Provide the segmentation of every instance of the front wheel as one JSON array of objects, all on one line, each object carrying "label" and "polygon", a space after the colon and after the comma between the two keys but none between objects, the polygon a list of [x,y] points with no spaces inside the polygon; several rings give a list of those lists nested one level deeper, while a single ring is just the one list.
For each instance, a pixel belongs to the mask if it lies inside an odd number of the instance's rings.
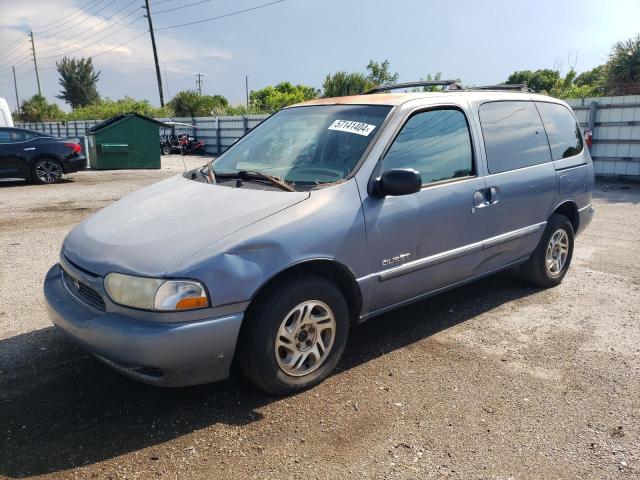
[{"label": "front wheel", "polygon": [[35,183],[42,184],[50,184],[57,183],[62,179],[63,171],[60,163],[52,159],[44,158],[46,159],[40,159],[35,162],[33,166],[32,178]]},{"label": "front wheel", "polygon": [[521,268],[525,281],[533,285],[543,287],[552,287],[560,284],[567,272],[571,262],[574,245],[574,231],[571,221],[563,215],[553,214],[549,219],[544,233],[538,245],[528,261],[523,264]]},{"label": "front wheel", "polygon": [[310,387],[319,383],[331,374],[344,352],[349,330],[349,310],[343,294],[337,286],[322,278],[289,278],[287,282],[281,282],[265,291],[247,313],[246,323],[243,328],[239,352],[239,361],[243,372],[250,381],[266,392],[277,395],[290,394]]}]

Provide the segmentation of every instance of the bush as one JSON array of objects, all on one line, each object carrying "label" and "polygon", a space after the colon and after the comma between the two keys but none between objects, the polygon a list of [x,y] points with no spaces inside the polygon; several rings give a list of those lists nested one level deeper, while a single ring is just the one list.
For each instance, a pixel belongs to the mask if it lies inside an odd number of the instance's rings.
[{"label": "bush", "polygon": [[196,117],[216,115],[225,115],[228,105],[228,100],[224,97],[220,95],[202,95],[193,90],[186,90],[178,93],[172,98],[168,105],[176,116],[181,117]]},{"label": "bush", "polygon": [[100,101],[100,102],[75,109],[65,116],[69,120],[88,120],[95,119],[97,120],[106,119],[119,114],[133,112],[152,117],[165,117],[173,115],[171,109],[167,107],[161,108],[153,107],[148,100],[138,100],[125,96],[124,98],[116,100],[106,99]]},{"label": "bush", "polygon": [[19,116],[19,120],[27,122],[36,122],[62,120],[65,116],[65,114],[56,103],[48,103],[44,96],[37,94],[29,99],[23,101],[21,105],[21,115]]}]

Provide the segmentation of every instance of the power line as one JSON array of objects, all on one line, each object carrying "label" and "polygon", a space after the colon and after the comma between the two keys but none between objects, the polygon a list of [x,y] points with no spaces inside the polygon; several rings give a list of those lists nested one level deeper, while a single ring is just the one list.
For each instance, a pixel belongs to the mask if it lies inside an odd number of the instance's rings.
[{"label": "power line", "polygon": [[171,8],[155,12],[154,11],[154,15],[160,14],[177,10],[209,2],[213,0],[199,0],[199,1],[188,4],[183,5],[176,7]]},{"label": "power line", "polygon": [[[80,36],[72,34],[68,37],[64,38],[56,38],[56,41],[64,41],[72,39],[80,41],[73,43],[76,44],[80,43],[83,41],[93,37],[103,31],[120,23],[127,18],[131,17],[133,14],[137,13],[138,9],[136,6],[136,8],[118,20],[114,23],[107,25],[106,27],[83,38],[76,38]],[[113,18],[121,12],[129,7],[135,3],[139,0],[131,0],[128,4],[104,18],[96,24],[89,27],[89,31],[94,30],[99,26],[103,24],[109,20]],[[51,47],[46,50],[49,51],[57,47]]]},{"label": "power line", "polygon": [[11,48],[12,47],[22,41],[26,39],[21,35],[21,37],[12,43],[1,49],[0,48],[0,53],[1,53],[6,50],[10,50]]},{"label": "power line", "polygon": [[173,25],[157,28],[155,30],[163,30],[182,27],[206,22],[220,19],[244,13],[262,8],[276,4],[284,2],[284,0],[278,0],[259,5],[249,8],[210,18],[191,22],[180,24]]},{"label": "power line", "polygon": [[2,58],[1,63],[6,65],[10,64],[14,64],[19,61],[19,59],[24,57],[28,52],[29,48],[27,40],[27,35],[23,39],[25,43],[19,46],[12,52],[5,54],[0,54],[0,58]]},{"label": "power line", "polygon": [[[54,58],[58,58],[94,45],[116,34],[140,20],[143,16],[141,15],[132,21],[117,29],[112,31],[108,34],[101,37],[97,40],[74,49],[61,52],[54,55],[49,55],[40,57],[41,60],[44,60]],[[19,67],[31,62],[31,59],[27,59],[17,64],[14,66]],[[99,53],[91,56],[93,57],[101,55],[103,53]],[[6,68],[10,71],[10,67]],[[56,67],[48,67],[47,69]],[[128,41],[124,43],[125,45]],[[0,71],[1,73],[4,69]],[[103,29],[101,32],[105,30]],[[114,49],[118,47],[116,46]]]},{"label": "power line", "polygon": [[[117,21],[108,25],[101,29],[83,38],[76,42],[66,46],[65,48],[69,48],[78,45],[87,40],[94,37],[107,30],[109,30],[118,25],[128,18],[137,13],[139,13],[136,6],[136,9],[121,18]],[[45,53],[55,50],[59,50],[60,49],[55,47],[51,47],[44,50]],[[108,19],[105,19],[97,25],[99,25]],[[132,3],[138,0],[134,0],[130,3]],[[64,39],[60,39],[59,41],[64,41]]]},{"label": "power line", "polygon": [[[32,69],[22,74],[17,76],[16,79],[19,79],[24,77],[33,72],[34,70]],[[0,86],[8,85],[9,84],[13,83],[13,80],[10,80],[10,81],[0,84]]]},{"label": "power line", "polygon": [[[64,22],[54,27],[52,27],[35,32],[39,34],[49,32],[54,29],[54,32],[53,32],[39,38],[48,38],[59,33],[59,31],[55,31],[66,25],[75,20],[80,20],[80,22],[70,26],[66,27],[65,26],[65,30],[72,28],[86,21],[86,19],[78,18],[74,18],[76,19],[70,17]],[[95,12],[91,12],[90,10],[80,10],[76,13],[82,13],[87,14],[96,15],[104,10],[117,1],[115,0],[111,0],[110,2],[103,6]],[[99,0],[92,8],[96,6],[104,0]]]},{"label": "power line", "polygon": [[[130,43],[144,35],[149,31],[147,30],[139,33],[133,37],[122,43],[100,52],[91,56],[93,58],[106,54],[121,47]],[[46,70],[53,69],[57,68],[57,64],[52,66],[46,67],[41,68],[41,70]]]},{"label": "power line", "polygon": [[42,57],[41,59],[46,59],[55,58],[68,55],[68,54],[73,53],[86,48],[94,45],[118,33],[129,26],[143,18],[143,16],[139,16],[132,21],[102,37],[93,42],[75,49],[66,51],[62,53]]},{"label": "power line", "polygon": [[119,48],[139,38],[144,35],[149,31],[145,30],[137,35],[122,43],[114,47],[110,48],[109,49],[94,55],[91,57],[97,57],[103,55]]},{"label": "power line", "polygon": [[95,3],[97,1],[99,2],[103,0],[91,0],[90,2],[81,9],[79,9],[75,11],[71,14],[63,17],[61,17],[47,24],[46,24],[36,28],[41,29],[45,29],[45,28],[69,17],[79,13],[83,11],[84,9],[88,8],[91,3]]}]

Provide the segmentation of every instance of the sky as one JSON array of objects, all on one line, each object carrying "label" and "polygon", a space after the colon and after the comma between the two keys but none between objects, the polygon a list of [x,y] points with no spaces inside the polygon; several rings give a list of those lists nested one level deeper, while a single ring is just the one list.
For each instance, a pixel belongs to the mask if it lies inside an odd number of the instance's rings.
[{"label": "sky", "polygon": [[[196,88],[196,73],[203,73],[202,93],[225,95],[233,105],[245,102],[245,75],[252,90],[285,81],[321,87],[326,75],[339,70],[364,72],[370,59],[381,61],[388,58],[392,70],[399,73],[399,81],[412,81],[440,71],[443,78],[460,78],[466,86],[502,83],[516,69],[560,68],[564,73],[573,65],[579,73],[604,63],[613,43],[640,34],[640,0],[541,0],[531,3],[497,0],[458,0],[450,2],[407,0],[287,0],[261,7],[275,0],[150,0],[165,96],[170,99],[177,91]],[[16,108],[11,66],[15,64],[20,100],[37,93],[36,77],[30,55],[29,31],[33,31],[42,92],[66,110],[70,109],[55,97],[60,91],[55,63],[65,56],[93,56],[95,68],[101,72],[97,88],[101,96],[116,99],[127,95],[159,105],[158,87],[143,0],[0,0],[0,95]],[[225,17],[200,23],[193,22],[221,16]],[[166,29],[162,28],[187,23],[191,25]],[[228,17],[223,15],[254,9]]]}]

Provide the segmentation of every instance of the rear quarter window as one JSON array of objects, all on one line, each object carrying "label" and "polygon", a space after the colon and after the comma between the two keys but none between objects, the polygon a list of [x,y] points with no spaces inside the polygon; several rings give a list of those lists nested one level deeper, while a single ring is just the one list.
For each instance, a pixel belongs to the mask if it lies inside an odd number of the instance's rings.
[{"label": "rear quarter window", "polygon": [[479,112],[486,153],[489,172],[493,174],[544,163],[551,161],[549,146],[543,125],[535,105],[530,101],[502,101],[486,103],[480,106]]},{"label": "rear quarter window", "polygon": [[553,160],[557,160],[577,155],[583,151],[583,144],[582,135],[578,124],[569,109],[562,105],[558,104],[542,102],[535,102],[543,122],[546,131],[550,146]]}]

